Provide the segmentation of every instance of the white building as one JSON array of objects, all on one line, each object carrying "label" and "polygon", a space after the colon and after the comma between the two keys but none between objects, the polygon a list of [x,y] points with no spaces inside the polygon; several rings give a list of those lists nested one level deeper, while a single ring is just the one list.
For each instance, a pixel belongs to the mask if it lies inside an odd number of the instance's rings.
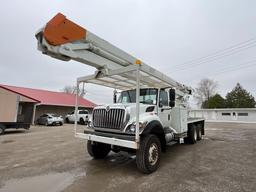
[{"label": "white building", "polygon": [[204,117],[206,121],[211,122],[239,122],[256,123],[256,108],[225,108],[221,109],[208,109],[190,110],[189,112],[189,116],[192,117]]}]

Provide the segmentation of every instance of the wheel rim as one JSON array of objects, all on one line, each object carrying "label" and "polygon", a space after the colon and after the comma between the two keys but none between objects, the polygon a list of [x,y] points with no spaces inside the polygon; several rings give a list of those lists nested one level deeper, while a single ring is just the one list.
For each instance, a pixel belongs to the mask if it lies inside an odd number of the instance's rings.
[{"label": "wheel rim", "polygon": [[158,148],[156,143],[152,143],[149,148],[149,164],[153,166],[154,165],[157,163],[158,159]]},{"label": "wheel rim", "polygon": [[3,129],[1,127],[0,129],[0,134],[4,133],[3,132]]},{"label": "wheel rim", "polygon": [[194,139],[196,142],[197,138],[197,132],[195,128],[194,130]]}]

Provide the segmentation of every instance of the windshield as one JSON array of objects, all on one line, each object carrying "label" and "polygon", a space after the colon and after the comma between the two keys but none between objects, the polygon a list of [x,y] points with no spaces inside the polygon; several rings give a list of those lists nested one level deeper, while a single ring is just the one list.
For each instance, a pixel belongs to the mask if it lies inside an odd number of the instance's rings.
[{"label": "windshield", "polygon": [[[141,89],[140,91],[140,95],[139,99],[140,103],[149,104],[151,104],[156,105],[157,101],[157,89],[150,88],[148,89]],[[121,92],[121,93],[118,99],[118,103],[136,103],[136,90],[129,90]]]}]

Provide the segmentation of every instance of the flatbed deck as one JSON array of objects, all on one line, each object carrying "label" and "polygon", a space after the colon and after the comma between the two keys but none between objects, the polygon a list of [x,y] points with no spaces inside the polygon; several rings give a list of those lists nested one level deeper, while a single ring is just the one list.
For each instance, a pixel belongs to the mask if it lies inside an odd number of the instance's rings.
[{"label": "flatbed deck", "polygon": [[187,120],[188,125],[190,123],[192,123],[206,120],[202,118],[196,118],[188,117]]}]

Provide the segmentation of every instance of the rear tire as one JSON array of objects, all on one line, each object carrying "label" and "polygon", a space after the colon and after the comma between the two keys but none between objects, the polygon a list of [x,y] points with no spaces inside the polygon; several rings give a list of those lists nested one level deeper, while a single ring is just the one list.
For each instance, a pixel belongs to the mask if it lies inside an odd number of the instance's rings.
[{"label": "rear tire", "polygon": [[66,123],[70,123],[69,119],[67,117],[66,119]]},{"label": "rear tire", "polygon": [[90,155],[91,156],[95,159],[102,159],[106,157],[109,153],[111,149],[111,145],[97,142],[88,141],[87,144],[87,150]]},{"label": "rear tire", "polygon": [[148,135],[146,136],[141,138],[140,147],[136,152],[136,160],[137,168],[143,173],[149,174],[157,170],[160,164],[161,146],[161,145],[160,141],[158,137],[154,135]]},{"label": "rear tire", "polygon": [[188,137],[187,136],[188,143],[193,144],[195,144],[197,140],[197,127],[195,125],[191,125],[193,126],[190,126],[188,130],[188,135],[187,133]]},{"label": "rear tire", "polygon": [[201,126],[199,123],[197,126],[197,141],[200,141],[202,138],[202,131]]}]

